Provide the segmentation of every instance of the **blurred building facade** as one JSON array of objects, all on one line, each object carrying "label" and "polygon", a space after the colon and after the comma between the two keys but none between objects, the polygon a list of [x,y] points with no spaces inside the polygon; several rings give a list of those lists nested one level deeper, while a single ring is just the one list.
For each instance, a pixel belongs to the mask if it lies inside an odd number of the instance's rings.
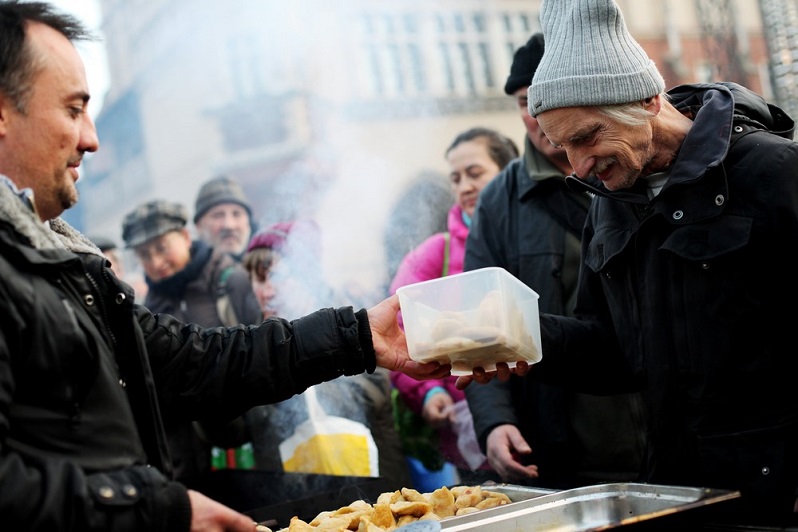
[{"label": "blurred building facade", "polygon": [[[522,144],[524,132],[512,99],[502,92],[514,50],[539,28],[539,0],[233,0],[101,0],[111,83],[97,122],[102,149],[86,158],[80,186],[82,201],[66,217],[81,230],[119,236],[121,217],[138,203],[156,196],[183,202],[191,209],[202,181],[223,173],[238,179],[251,199],[256,219],[262,226],[281,219],[310,217],[324,229],[325,268],[334,287],[355,284],[379,297],[396,262],[417,241],[439,227],[451,202],[446,189],[444,150],[456,133],[478,124],[498,129]],[[630,29],[660,67],[668,85],[725,79],[740,82],[774,100],[779,91],[772,65],[793,51],[795,25],[787,29],[782,15],[774,17],[773,39],[782,49],[769,51],[763,24],[766,3],[795,5],[795,0],[618,0]],[[400,201],[415,192],[415,201]]]}]

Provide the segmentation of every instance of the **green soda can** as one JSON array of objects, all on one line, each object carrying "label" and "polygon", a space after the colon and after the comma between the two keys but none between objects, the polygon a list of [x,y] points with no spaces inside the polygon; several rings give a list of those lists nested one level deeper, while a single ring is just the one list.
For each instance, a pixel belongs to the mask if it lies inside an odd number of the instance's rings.
[{"label": "green soda can", "polygon": [[219,470],[227,468],[227,456],[226,450],[218,447],[212,447],[211,452],[211,470]]},{"label": "green soda can", "polygon": [[255,467],[254,450],[252,444],[249,442],[235,449],[236,465],[236,469],[254,469]]}]

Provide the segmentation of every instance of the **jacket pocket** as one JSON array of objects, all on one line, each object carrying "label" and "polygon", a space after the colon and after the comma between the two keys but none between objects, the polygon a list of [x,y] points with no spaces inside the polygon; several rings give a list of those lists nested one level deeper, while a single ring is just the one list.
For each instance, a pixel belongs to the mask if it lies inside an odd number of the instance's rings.
[{"label": "jacket pocket", "polygon": [[707,223],[695,224],[676,228],[662,244],[661,249],[671,252],[689,261],[708,261],[722,257],[744,248],[748,245],[753,224],[753,219],[737,216],[720,216]]},{"label": "jacket pocket", "polygon": [[605,269],[611,260],[622,253],[626,248],[636,232],[636,228],[630,227],[617,227],[605,225],[597,228],[595,233],[590,241],[584,261],[587,266],[593,271],[597,273]]}]

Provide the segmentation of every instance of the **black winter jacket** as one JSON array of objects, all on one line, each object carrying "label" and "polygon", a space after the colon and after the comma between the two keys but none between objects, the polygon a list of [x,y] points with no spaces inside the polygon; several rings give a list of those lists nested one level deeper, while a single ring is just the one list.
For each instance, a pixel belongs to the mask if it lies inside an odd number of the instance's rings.
[{"label": "black winter jacket", "polygon": [[[485,452],[487,437],[495,427],[506,423],[517,426],[534,451],[527,461],[537,464],[540,476],[533,483],[560,489],[606,481],[628,481],[637,479],[644,448],[645,429],[642,403],[636,394],[601,397],[577,393],[560,386],[536,382],[531,374],[524,378],[514,377],[508,382],[493,381],[487,385],[469,386],[466,392],[479,443]],[[524,157],[514,160],[481,192],[466,244],[465,270],[491,266],[502,267],[540,294],[539,305],[542,312],[572,315],[579,267],[579,241],[590,203],[590,195],[568,189],[561,172],[536,149],[526,138]]]},{"label": "black winter jacket", "polygon": [[669,91],[675,106],[694,121],[669,171],[669,178],[660,193],[650,201],[642,181],[627,190],[607,191],[595,178],[584,182],[569,177],[574,186],[597,194],[585,226],[576,319],[544,314],[541,319],[544,358],[532,373],[590,391],[613,391],[635,385],[645,391],[651,427],[644,480],[656,483],[739,489],[757,516],[791,513],[798,480],[798,394],[794,393],[798,362],[794,349],[796,312],[789,309],[798,296],[792,246],[798,241],[798,145],[791,140],[794,123],[785,113],[748,90],[733,84],[684,85]]},{"label": "black winter jacket", "polygon": [[325,309],[294,321],[270,319],[258,326],[207,329],[181,323],[167,315],[155,315],[134,303],[132,289],[110,273],[109,264],[91,242],[58,218],[45,226],[8,186],[0,181],[0,521],[4,530],[49,531],[188,531],[191,512],[185,487],[170,480],[171,468],[161,415],[198,419],[204,416],[230,420],[254,405],[285,399],[313,385],[342,375],[373,371],[376,363],[365,309],[355,313],[352,308]]}]

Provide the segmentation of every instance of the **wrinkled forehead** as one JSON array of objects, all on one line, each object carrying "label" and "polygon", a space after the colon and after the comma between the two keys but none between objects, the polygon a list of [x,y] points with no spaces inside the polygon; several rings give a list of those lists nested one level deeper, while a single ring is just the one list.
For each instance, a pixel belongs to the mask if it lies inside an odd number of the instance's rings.
[{"label": "wrinkled forehead", "polygon": [[589,137],[607,118],[592,107],[565,107],[549,110],[539,114],[536,118],[541,129],[552,144],[561,146],[573,143],[580,139]]}]

